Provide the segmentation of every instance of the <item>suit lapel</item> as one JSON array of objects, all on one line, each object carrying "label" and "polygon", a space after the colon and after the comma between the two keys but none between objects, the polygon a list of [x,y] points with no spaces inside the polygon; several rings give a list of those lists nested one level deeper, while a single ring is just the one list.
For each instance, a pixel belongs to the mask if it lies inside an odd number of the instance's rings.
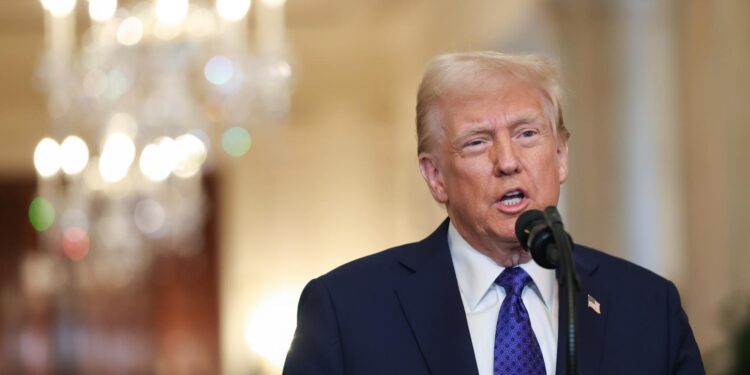
[{"label": "suit lapel", "polygon": [[450,254],[447,243],[447,219],[432,235],[420,243],[423,251],[413,253],[408,257],[401,260],[401,264],[414,272],[396,291],[401,306],[431,373],[435,375],[444,374],[478,374],[474,352]]},{"label": "suit lapel", "polygon": [[[598,264],[585,257],[574,249],[574,255],[577,269],[581,283],[581,290],[576,297],[575,306],[577,314],[578,352],[579,374],[584,375],[599,374],[604,346],[604,340],[609,307],[608,293],[597,283],[596,274]],[[566,374],[567,358],[567,344],[565,340],[567,321],[567,311],[563,308],[562,299],[566,290],[560,287],[560,302],[558,338],[558,347],[556,373],[562,375]],[[600,305],[600,314],[588,306],[588,298],[590,294]]]}]

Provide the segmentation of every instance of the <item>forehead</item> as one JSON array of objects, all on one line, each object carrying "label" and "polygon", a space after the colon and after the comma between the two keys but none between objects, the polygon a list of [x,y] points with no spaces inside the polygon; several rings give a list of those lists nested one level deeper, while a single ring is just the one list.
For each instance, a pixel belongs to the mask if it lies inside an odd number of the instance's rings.
[{"label": "forehead", "polygon": [[445,131],[450,133],[465,125],[477,123],[493,123],[501,125],[509,125],[520,122],[540,121],[549,122],[546,112],[551,105],[544,92],[538,85],[518,79],[502,77],[481,82],[474,86],[459,87],[442,96],[438,104],[443,118],[442,126]]}]

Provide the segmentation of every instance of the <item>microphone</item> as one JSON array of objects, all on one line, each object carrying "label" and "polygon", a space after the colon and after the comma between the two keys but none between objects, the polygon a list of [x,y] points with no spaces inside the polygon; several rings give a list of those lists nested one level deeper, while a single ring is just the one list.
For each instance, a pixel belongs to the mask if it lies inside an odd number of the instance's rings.
[{"label": "microphone", "polygon": [[530,210],[521,214],[517,220],[515,226],[515,234],[521,245],[524,249],[530,252],[535,262],[544,268],[551,269],[557,269],[560,264],[560,254],[555,242],[553,234],[548,225],[544,213],[538,210]]},{"label": "microphone", "polygon": [[577,352],[578,352],[576,323],[577,319],[577,314],[574,303],[577,294],[580,290],[580,282],[575,267],[572,254],[572,240],[569,234],[565,231],[560,214],[554,206],[548,206],[544,212],[537,210],[529,210],[520,215],[515,226],[516,237],[524,249],[531,252],[532,257],[536,263],[545,268],[552,269],[559,269],[557,276],[560,287],[560,311],[567,312],[567,328],[564,332],[566,345],[567,370],[566,375],[578,375],[578,369]]}]

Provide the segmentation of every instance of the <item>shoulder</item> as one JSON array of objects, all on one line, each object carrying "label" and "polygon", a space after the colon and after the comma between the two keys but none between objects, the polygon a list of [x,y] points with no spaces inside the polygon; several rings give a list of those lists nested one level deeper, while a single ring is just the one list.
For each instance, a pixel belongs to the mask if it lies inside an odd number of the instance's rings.
[{"label": "shoulder", "polygon": [[372,285],[385,283],[406,273],[408,273],[408,269],[401,264],[401,259],[407,258],[423,250],[419,243],[410,243],[391,248],[351,261],[340,266],[319,277],[318,280],[329,287],[344,287],[348,286],[353,287],[358,287],[362,284]]},{"label": "shoulder", "polygon": [[666,303],[672,307],[680,305],[679,294],[674,284],[669,280],[646,268],[626,260],[586,246],[576,245],[574,252],[578,266],[590,274],[589,282],[596,284],[595,289],[606,290],[610,293],[628,301],[638,301],[642,303]]},{"label": "shoulder", "polygon": [[574,255],[579,266],[588,267],[601,277],[606,277],[616,279],[627,276],[629,282],[635,281],[650,284],[660,284],[671,283],[667,279],[641,266],[624,259],[614,256],[593,248],[581,245],[575,245]]},{"label": "shoulder", "polygon": [[357,259],[340,266],[318,278],[327,285],[358,285],[366,282],[368,286],[377,285],[393,285],[414,272],[415,268],[421,265],[436,261],[440,262],[449,259],[449,253],[447,239],[448,220],[445,220],[436,230],[422,240],[394,247]]}]

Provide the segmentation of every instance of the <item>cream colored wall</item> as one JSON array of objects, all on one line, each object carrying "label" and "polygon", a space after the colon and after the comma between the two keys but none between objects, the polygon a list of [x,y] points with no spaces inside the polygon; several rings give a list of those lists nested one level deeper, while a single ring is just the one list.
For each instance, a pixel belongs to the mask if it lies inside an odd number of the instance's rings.
[{"label": "cream colored wall", "polygon": [[750,230],[750,147],[746,146],[750,138],[750,26],[747,22],[750,12],[750,2],[723,0],[709,4],[697,0],[688,2],[684,8],[683,33],[683,114],[687,144],[683,152],[684,159],[687,225],[688,261],[685,304],[696,327],[696,334],[706,350],[717,354],[717,366],[721,367],[720,355],[726,344],[726,335],[732,333],[737,317],[745,316],[750,302],[750,246],[746,237]]}]

